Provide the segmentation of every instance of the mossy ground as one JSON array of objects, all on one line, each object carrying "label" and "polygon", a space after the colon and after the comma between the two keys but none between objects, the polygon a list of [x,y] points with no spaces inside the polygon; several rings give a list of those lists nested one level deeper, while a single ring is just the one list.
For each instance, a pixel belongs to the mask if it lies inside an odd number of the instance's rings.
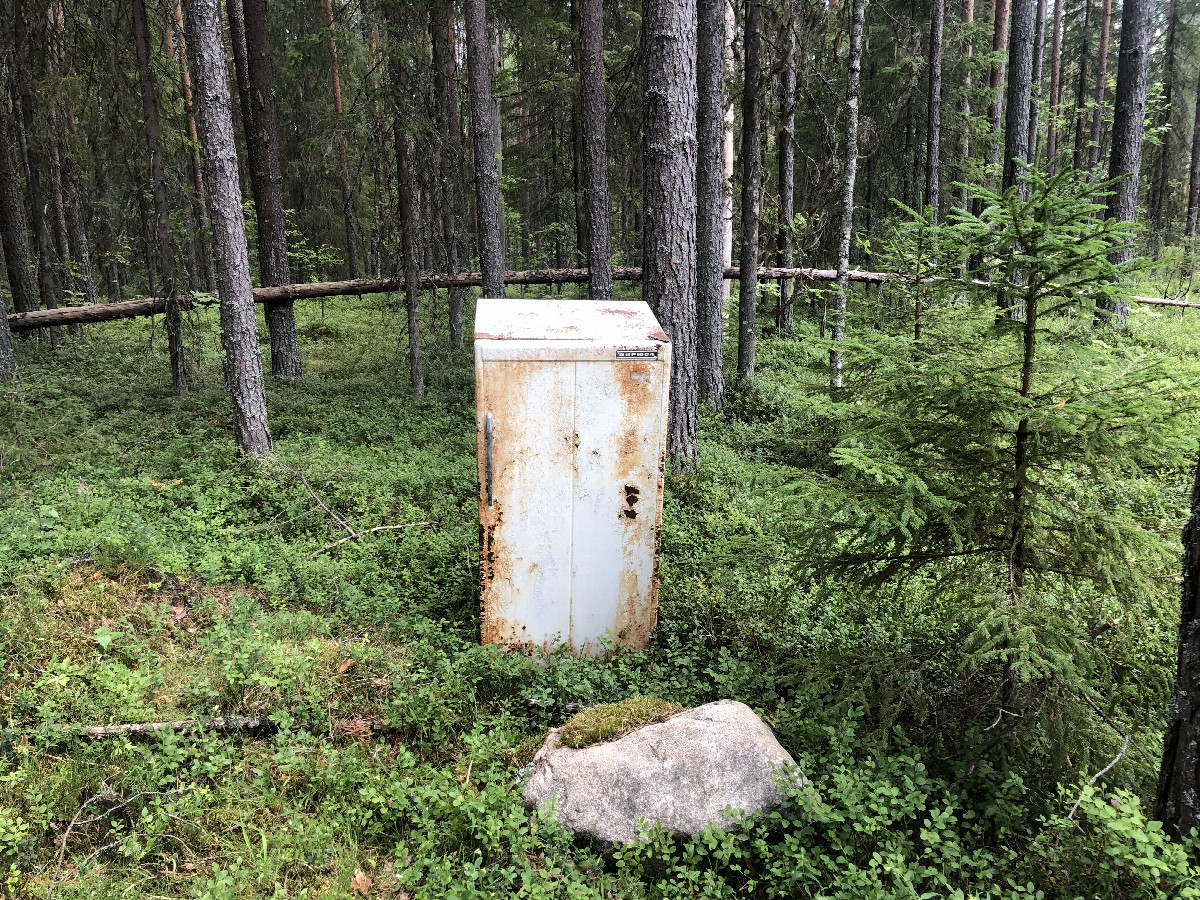
[{"label": "mossy ground", "polygon": [[[845,583],[813,584],[792,560],[791,536],[805,512],[792,486],[809,471],[830,478],[821,460],[837,423],[811,416],[827,349],[803,320],[796,338],[760,341],[757,391],[737,394],[728,414],[703,416],[698,473],[667,483],[659,625],[651,649],[583,660],[560,652],[540,660],[479,646],[474,414],[470,350],[449,347],[442,299],[427,309],[426,399],[412,398],[405,374],[402,308],[381,297],[297,305],[306,375],[267,388],[278,466],[241,458],[231,440],[213,312],[196,315],[188,334],[197,365],[188,402],[173,400],[161,329],[142,319],[89,328],[59,351],[20,341],[21,389],[0,401],[0,880],[18,897],[346,897],[370,880],[370,896],[417,897],[999,897],[1147,897],[1183,896],[1194,873],[1145,818],[1171,672],[1178,594],[1168,577],[1131,612],[1078,601],[1082,625],[1126,615],[1105,639],[1112,666],[1080,676],[1114,697],[1106,715],[1133,736],[1129,754],[1081,804],[1077,826],[1063,827],[1084,781],[1116,755],[1122,741],[1101,719],[1070,730],[1050,718],[1031,741],[970,758],[989,738],[970,722],[994,706],[995,670],[970,657],[971,610],[912,581],[884,601]],[[600,857],[522,806],[515,778],[523,751],[564,720],[565,705],[593,706],[640,696],[691,707],[720,698],[742,699],[763,716],[811,780],[811,792],[736,835],[715,832]],[[268,732],[64,739],[60,726],[254,714],[271,718]],[[1166,467],[1120,476],[1126,493],[1145,502],[1147,525],[1169,551],[1176,540],[1190,471]],[[1200,319],[1135,309],[1134,340],[1174,355],[1181,369],[1200,359]],[[292,472],[301,472],[326,504],[357,528],[431,520],[437,527],[378,533],[311,556],[343,533]]]},{"label": "mossy ground", "polygon": [[615,703],[605,704],[578,712],[562,726],[561,743],[567,747],[578,749],[598,743],[616,739],[643,726],[663,721],[684,709],[681,705],[654,697],[635,696]]}]

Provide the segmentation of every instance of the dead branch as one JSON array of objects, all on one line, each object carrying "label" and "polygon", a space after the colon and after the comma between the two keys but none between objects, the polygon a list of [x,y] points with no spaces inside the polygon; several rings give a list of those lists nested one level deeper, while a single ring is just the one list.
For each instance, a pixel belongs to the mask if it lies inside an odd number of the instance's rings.
[{"label": "dead branch", "polygon": [[308,558],[312,559],[321,554],[353,540],[360,540],[365,535],[383,531],[407,529],[415,527],[436,526],[437,522],[429,521],[392,525],[385,525],[377,526],[360,533],[351,532],[351,535],[328,544],[310,553]]},{"label": "dead branch", "polygon": [[[1128,734],[1123,734],[1123,745],[1118,755],[1090,779],[1087,786],[1093,785],[1104,775],[1110,771],[1123,760],[1130,743],[1130,738]],[[1067,817],[1067,821],[1074,822],[1074,818],[1084,798],[1084,793],[1082,792]]]},{"label": "dead branch", "polygon": [[259,716],[251,717],[230,716],[230,717],[199,718],[174,721],[87,726],[77,725],[62,726],[63,735],[99,738],[122,735],[141,735],[162,731],[171,731],[179,733],[190,733],[200,731],[225,731],[260,730],[273,726],[268,718]]}]

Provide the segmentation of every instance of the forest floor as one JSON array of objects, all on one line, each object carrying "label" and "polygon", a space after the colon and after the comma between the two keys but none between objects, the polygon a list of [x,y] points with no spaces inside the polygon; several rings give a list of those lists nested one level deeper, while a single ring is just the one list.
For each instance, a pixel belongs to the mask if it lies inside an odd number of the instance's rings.
[{"label": "forest floor", "polygon": [[[699,472],[669,479],[665,510],[660,621],[652,649],[588,661],[559,653],[541,661],[479,645],[472,351],[451,349],[444,328],[426,335],[426,398],[414,400],[407,385],[401,313],[377,297],[296,304],[306,375],[268,388],[274,461],[241,458],[231,442],[214,313],[197,314],[188,337],[198,365],[187,402],[172,399],[162,333],[145,320],[90,327],[59,350],[21,341],[21,390],[0,401],[0,844],[0,875],[10,896],[47,897],[685,897],[1196,897],[1196,873],[1147,818],[1173,658],[1178,589],[1169,572],[1135,612],[1099,601],[1095,614],[1125,621],[1110,670],[1080,676],[1158,684],[1151,700],[1126,699],[1109,711],[1133,744],[1104,781],[1084,787],[1123,744],[1100,718],[1084,733],[1052,720],[1024,748],[976,754],[995,709],[987,667],[968,658],[971,609],[914,585],[884,597],[842,584],[814,583],[796,558],[794,535],[804,524],[797,485],[823,469],[837,420],[811,413],[826,351],[805,319],[796,338],[761,341],[757,392],[736,396],[728,414],[703,417]],[[740,698],[763,714],[816,788],[735,835],[715,831],[686,842],[665,837],[605,856],[521,807],[516,770],[569,702],[590,705],[641,693],[691,706],[719,698]],[[208,716],[263,716],[270,724],[253,731],[78,737],[63,726],[165,721]],[[1177,360],[1200,359],[1200,315],[1134,311],[1133,331]],[[1164,509],[1155,525],[1170,559],[1191,474],[1182,462],[1152,474]],[[348,533],[339,518],[364,537],[327,548]],[[375,525],[434,524],[367,534]]]}]

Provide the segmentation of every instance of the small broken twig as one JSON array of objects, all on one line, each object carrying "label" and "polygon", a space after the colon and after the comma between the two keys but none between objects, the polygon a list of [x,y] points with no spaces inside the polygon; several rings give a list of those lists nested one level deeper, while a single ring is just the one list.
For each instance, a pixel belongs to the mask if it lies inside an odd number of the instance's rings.
[{"label": "small broken twig", "polygon": [[359,540],[365,535],[383,531],[400,530],[417,527],[436,526],[437,522],[429,521],[424,521],[394,525],[385,525],[377,526],[360,533],[351,532],[351,535],[328,544],[310,553],[308,558],[312,559],[321,554],[353,540]]},{"label": "small broken twig", "polygon": [[[1111,761],[1099,772],[1089,780],[1087,787],[1089,787],[1110,771],[1123,760],[1130,743],[1130,738],[1128,734],[1123,734],[1124,739],[1122,748],[1116,757]],[[1082,791],[1071,811],[1066,818],[1067,821],[1074,822],[1074,818],[1084,798],[1084,794]]]}]

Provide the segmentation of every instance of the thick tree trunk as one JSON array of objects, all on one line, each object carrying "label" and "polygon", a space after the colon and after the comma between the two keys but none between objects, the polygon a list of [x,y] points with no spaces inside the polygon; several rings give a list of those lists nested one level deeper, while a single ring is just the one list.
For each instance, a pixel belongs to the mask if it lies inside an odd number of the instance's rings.
[{"label": "thick tree trunk", "polygon": [[476,195],[477,224],[480,264],[484,277],[483,297],[505,297],[503,278],[504,259],[500,164],[501,144],[500,125],[493,100],[492,77],[492,49],[490,45],[485,0],[464,0],[464,10]]},{"label": "thick tree trunk", "polygon": [[347,262],[351,279],[359,277],[358,247],[354,222],[354,207],[351,186],[345,118],[343,108],[337,45],[334,35],[335,20],[332,0],[323,0],[327,27],[330,32],[331,78],[337,131],[335,137],[338,160],[338,169],[347,248]]},{"label": "thick tree trunk", "polygon": [[1182,586],[1178,635],[1177,670],[1168,711],[1168,719],[1153,812],[1153,816],[1173,835],[1188,835],[1193,828],[1200,827],[1200,462],[1199,460],[1190,498],[1190,515],[1183,532]]},{"label": "thick tree trunk", "polygon": [[745,0],[744,25],[744,86],[742,116],[741,158],[742,172],[740,258],[740,268],[745,275],[739,280],[739,312],[737,372],[739,379],[750,382],[754,376],[757,328],[756,318],[758,257],[759,253],[759,210],[762,175],[759,109],[759,95],[761,88],[761,60],[762,0]]},{"label": "thick tree trunk", "polygon": [[941,139],[941,101],[943,74],[943,44],[945,9],[945,0],[932,0],[929,48],[928,123],[928,136],[926,162],[925,205],[931,210],[932,220],[935,225],[939,222],[940,191]]},{"label": "thick tree trunk", "polygon": [[646,0],[643,6],[642,39],[643,86],[643,154],[644,218],[643,237],[644,295],[672,342],[672,364],[668,422],[667,453],[676,467],[688,468],[696,454],[698,370],[695,276],[696,228],[696,157],[695,128],[697,105],[696,52],[697,26],[697,0]]},{"label": "thick tree trunk", "polygon": [[[1134,222],[1136,218],[1147,100],[1149,63],[1154,5],[1153,0],[1124,0],[1123,4],[1112,136],[1112,144],[1108,178],[1119,179],[1107,201],[1107,216],[1122,222]],[[1102,315],[1116,325],[1124,325],[1128,320],[1129,304],[1126,298],[1104,303]],[[1134,256],[1133,242],[1126,242],[1110,255],[1110,261],[1117,264],[1128,263]]]},{"label": "thick tree trunk", "polygon": [[0,385],[10,384],[16,380],[18,375],[14,344],[7,320],[7,313],[2,295],[0,295],[0,316],[4,321],[0,323]]},{"label": "thick tree trunk", "polygon": [[1200,219],[1200,76],[1198,76],[1189,175],[1189,187],[1185,235],[1190,238],[1196,234],[1198,223]]},{"label": "thick tree trunk", "polygon": [[725,25],[724,4],[700,2],[698,6],[697,70],[698,74],[696,206],[697,210],[696,245],[696,274],[699,382],[699,398],[716,409],[723,408],[725,387],[723,365],[724,321],[724,276],[723,243],[725,190],[723,156],[724,128],[724,65]]},{"label": "thick tree trunk", "polygon": [[1032,60],[1032,80],[1029,107],[1029,123],[1027,152],[1026,159],[1032,165],[1036,163],[1039,134],[1039,119],[1043,70],[1047,0],[1038,0],[1034,28],[1034,38]]},{"label": "thick tree trunk", "polygon": [[1099,163],[1101,146],[1104,103],[1107,80],[1107,62],[1109,50],[1112,14],[1112,0],[1102,0],[1100,41],[1097,56],[1096,79],[1091,124],[1088,161],[1088,171],[1094,173]]},{"label": "thick tree trunk", "polygon": [[836,347],[830,350],[831,392],[836,392],[843,387],[843,357],[839,344],[844,340],[849,292],[849,267],[850,247],[853,224],[854,197],[858,155],[858,140],[861,62],[867,0],[853,0],[848,61],[845,149],[845,164],[842,182],[841,215],[838,250],[836,307],[832,337]]},{"label": "thick tree trunk", "polygon": [[[243,107],[244,126],[248,126],[247,143],[256,142],[259,151],[249,159],[258,225],[258,244],[261,280],[264,286],[290,283],[283,189],[266,0],[240,0],[248,75],[250,117],[247,121]],[[267,304],[266,316],[271,346],[272,374],[279,377],[295,377],[303,373],[292,305],[287,302]],[[231,8],[239,0],[229,0]]]},{"label": "thick tree trunk", "polygon": [[[454,8],[451,0],[438,0],[433,4],[431,17],[435,96],[441,147],[441,214],[443,237],[446,249],[448,270],[453,273],[460,271],[467,258],[467,251],[461,240],[466,218],[466,205],[463,188],[464,166],[464,140],[460,102],[457,44],[454,27]],[[449,323],[452,342],[457,348],[463,344],[462,317],[463,289],[452,287],[449,291]]]},{"label": "thick tree trunk", "polygon": [[411,160],[412,154],[411,139],[405,132],[399,117],[395,120],[394,133],[397,171],[399,210],[402,234],[405,297],[408,335],[408,358],[413,392],[418,398],[425,395],[419,313],[419,296],[418,229],[415,196],[415,188]]},{"label": "thick tree trunk", "polygon": [[587,264],[593,275],[589,283],[589,297],[596,301],[612,300],[612,254],[609,223],[609,196],[607,172],[606,109],[604,66],[603,0],[579,0],[581,9],[580,102],[582,115],[583,175],[584,200],[587,213]]},{"label": "thick tree trunk", "polygon": [[229,83],[218,0],[187,0],[188,53],[199,100],[196,110],[200,128],[217,267],[222,346],[225,352],[225,383],[232,402],[234,437],[241,450],[259,457],[271,451],[262,363],[259,350],[250,268],[238,172]]},{"label": "thick tree trunk", "polygon": [[1064,0],[1054,0],[1051,60],[1050,101],[1047,125],[1046,158],[1048,166],[1052,167],[1058,151],[1057,137],[1058,133],[1058,114],[1061,103],[1062,83],[1062,53]]},{"label": "thick tree trunk", "polygon": [[1033,51],[1035,39],[1035,11],[1038,0],[1013,0],[1008,52],[1008,77],[1006,111],[1004,166],[1002,184],[1004,190],[1026,182],[1023,164],[1029,164],[1030,116],[1033,76]]},{"label": "thick tree trunk", "polygon": [[170,211],[167,200],[165,170],[157,98],[151,68],[151,51],[149,30],[144,0],[132,0],[134,29],[147,146],[150,157],[151,186],[154,208],[154,253],[163,294],[167,299],[165,318],[170,362],[175,393],[178,398],[187,397],[188,389],[182,341],[182,315],[176,296],[174,247],[170,226]]},{"label": "thick tree trunk", "polygon": [[[795,212],[794,195],[796,82],[796,25],[789,6],[788,13],[783,19],[784,35],[780,98],[780,123],[777,146],[778,162],[779,210],[778,253],[777,262],[780,267],[791,267],[794,263],[792,224]],[[783,333],[791,333],[794,323],[794,310],[791,281],[784,279],[779,284],[777,327]]]},{"label": "thick tree trunk", "polygon": [[1171,154],[1174,133],[1171,128],[1176,61],[1176,47],[1179,19],[1178,0],[1170,0],[1163,80],[1163,94],[1159,121],[1162,137],[1156,168],[1151,204],[1151,225],[1161,241],[1161,236],[1166,224]]},{"label": "thick tree trunk", "polygon": [[7,275],[15,313],[27,313],[39,309],[37,292],[31,267],[27,225],[24,204],[14,170],[15,149],[7,104],[0,96],[0,232]]}]

